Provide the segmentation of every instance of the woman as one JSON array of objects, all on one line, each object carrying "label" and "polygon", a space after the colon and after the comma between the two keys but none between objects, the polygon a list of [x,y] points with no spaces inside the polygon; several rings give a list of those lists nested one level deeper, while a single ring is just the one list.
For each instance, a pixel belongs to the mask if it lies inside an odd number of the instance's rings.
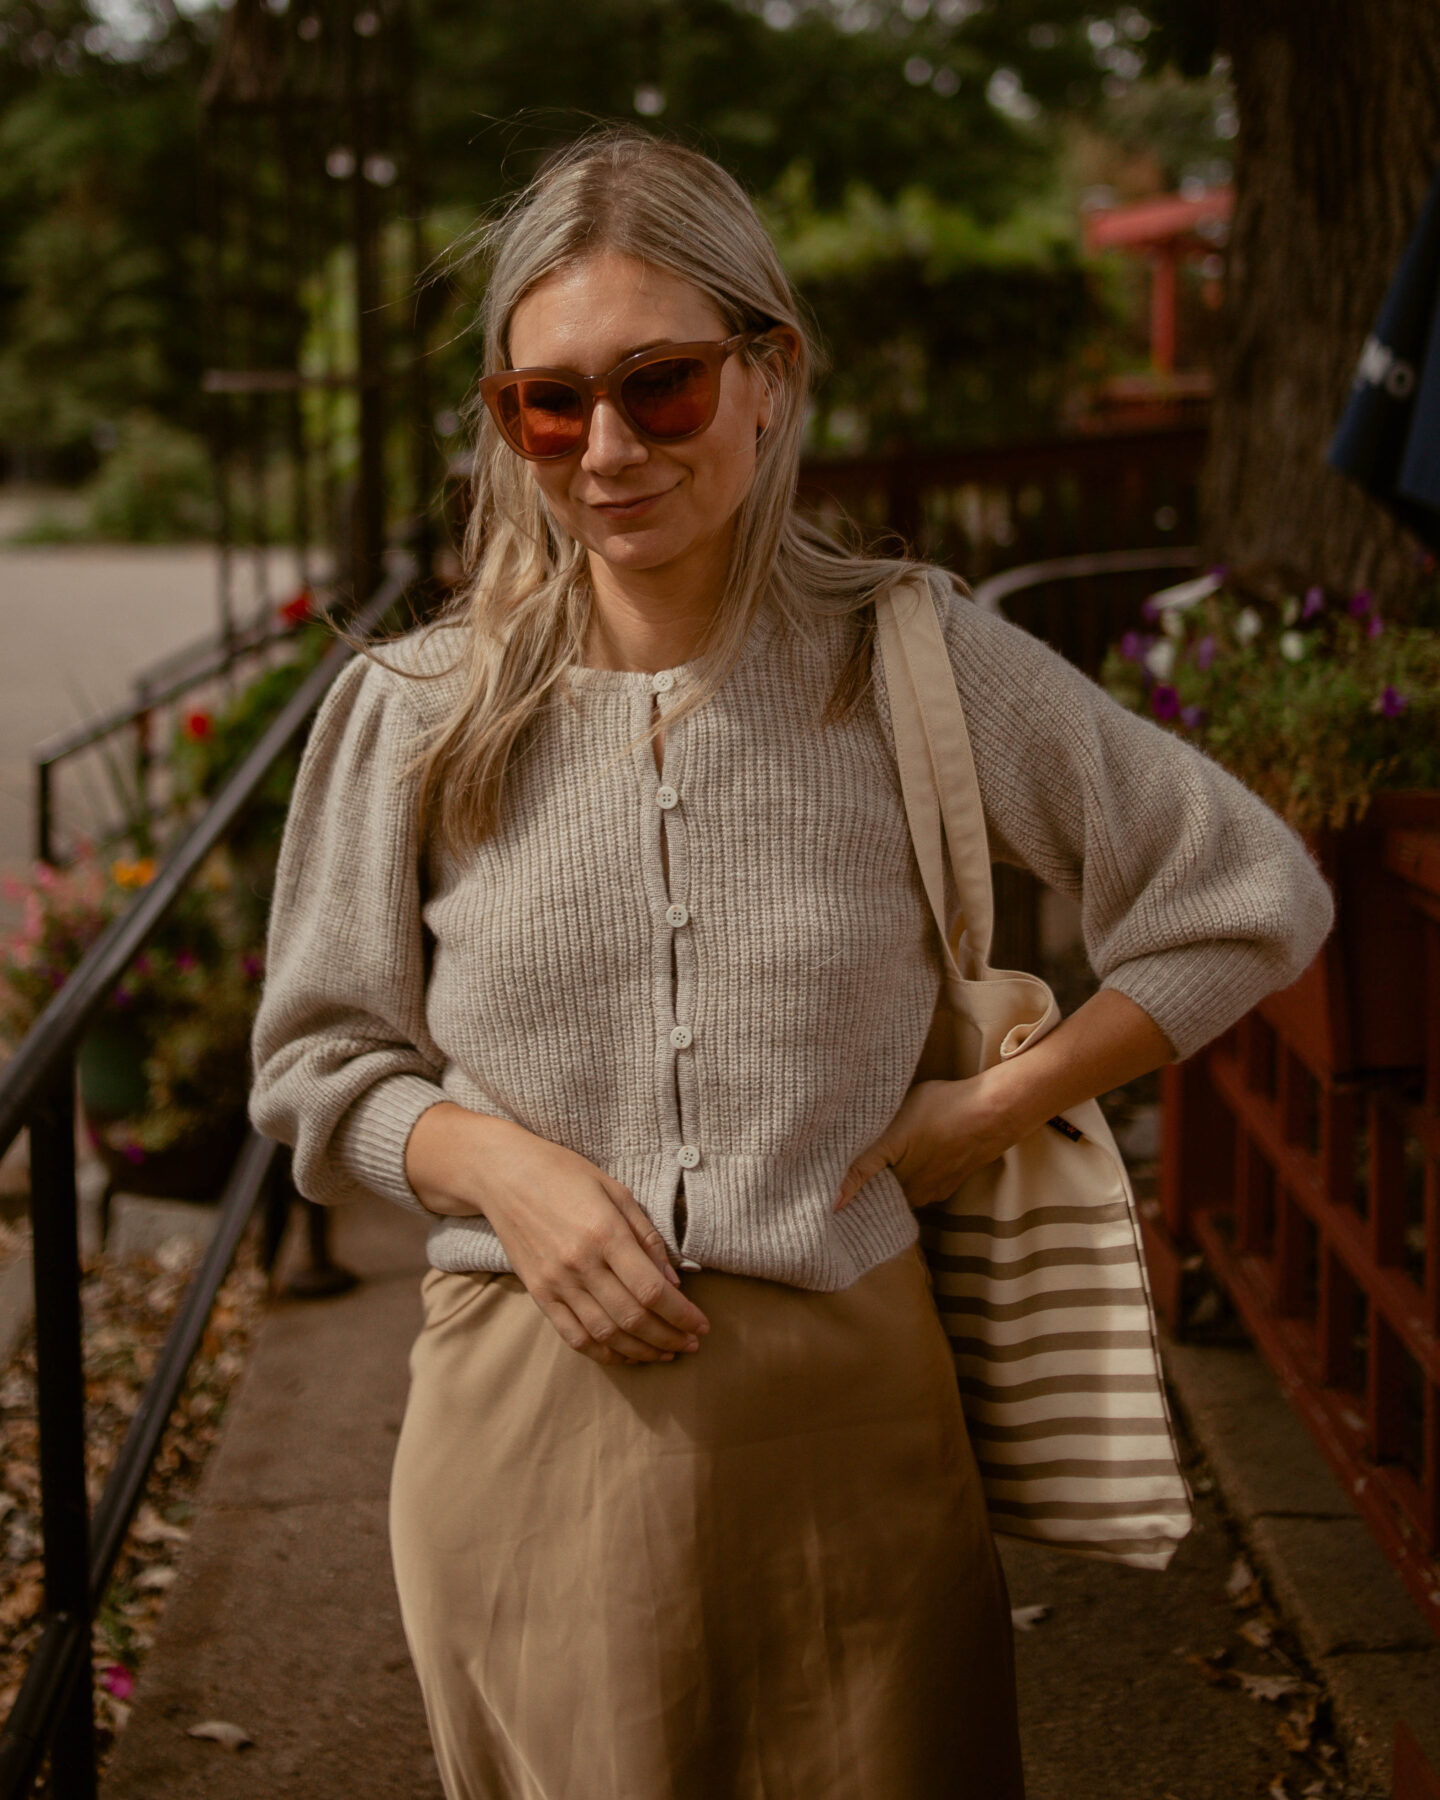
[{"label": "woman", "polygon": [[1038,643],[931,580],[970,729],[992,851],[1078,896],[1101,991],[1033,1050],[972,1081],[911,1083],[940,985],[939,951],[905,827],[881,672],[872,668],[875,596],[907,566],[843,554],[793,510],[810,350],[794,296],[748,200],[699,155],[628,131],[602,131],[551,164],[490,234],[470,596],[448,620],[346,670],[317,719],[292,807],[275,900],[252,1110],[260,1128],[293,1145],[298,1186],[319,1202],[380,1193],[431,1218],[424,1316],[392,1487],[392,1542],[402,1608],[449,1800],[817,1800],[1007,1800],[1022,1793],[1007,1600],[911,1214],[1058,1111],[1194,1049],[1307,963],[1329,924],[1329,897],[1296,838],[1222,771],[1109,700]]}]

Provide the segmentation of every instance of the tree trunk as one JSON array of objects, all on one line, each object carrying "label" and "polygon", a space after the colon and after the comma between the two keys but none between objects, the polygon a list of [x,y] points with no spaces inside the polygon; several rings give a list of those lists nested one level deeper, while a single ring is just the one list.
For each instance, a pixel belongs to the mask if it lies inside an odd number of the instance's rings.
[{"label": "tree trunk", "polygon": [[1202,488],[1208,552],[1243,578],[1292,592],[1316,580],[1338,590],[1368,587],[1396,611],[1425,579],[1418,544],[1374,501],[1324,462],[1360,353],[1440,160],[1440,0],[1217,0],[1220,43],[1232,60],[1240,123],[1236,175],[1237,188],[1211,446]]}]

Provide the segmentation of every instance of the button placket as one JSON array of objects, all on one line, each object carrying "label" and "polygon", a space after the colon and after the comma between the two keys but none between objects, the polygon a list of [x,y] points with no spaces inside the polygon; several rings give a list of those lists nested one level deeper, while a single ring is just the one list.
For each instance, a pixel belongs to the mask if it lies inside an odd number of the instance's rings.
[{"label": "button placket", "polygon": [[[690,1002],[693,985],[694,921],[690,906],[687,815],[694,801],[686,783],[686,746],[690,721],[686,720],[675,731],[668,731],[653,798],[668,859],[668,900],[661,929],[669,941],[672,975],[661,1035],[667,1067],[669,1096],[678,1138],[671,1151],[677,1176],[684,1184],[687,1214],[686,1237],[692,1238],[697,1221],[695,1173],[703,1163],[703,1145],[691,1141],[697,1125],[693,1077],[694,1060]],[[680,697],[654,677],[662,718],[678,703]],[[695,1267],[690,1258],[682,1258],[682,1266]]]}]

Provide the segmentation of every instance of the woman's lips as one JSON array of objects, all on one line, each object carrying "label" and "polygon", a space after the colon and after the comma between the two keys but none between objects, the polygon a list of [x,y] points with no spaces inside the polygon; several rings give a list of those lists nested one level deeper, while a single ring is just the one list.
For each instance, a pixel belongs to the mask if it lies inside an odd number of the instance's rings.
[{"label": "woman's lips", "polygon": [[614,521],[628,521],[641,517],[663,499],[669,490],[636,497],[632,500],[594,501],[588,503],[591,509]]}]

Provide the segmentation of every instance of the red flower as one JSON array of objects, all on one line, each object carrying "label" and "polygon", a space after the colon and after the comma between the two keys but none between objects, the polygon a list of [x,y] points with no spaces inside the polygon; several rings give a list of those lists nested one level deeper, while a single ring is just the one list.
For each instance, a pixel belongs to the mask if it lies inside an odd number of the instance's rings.
[{"label": "red flower", "polygon": [[285,624],[296,625],[303,623],[312,616],[314,604],[313,594],[308,587],[302,587],[291,599],[281,605],[278,610],[278,616]]},{"label": "red flower", "polygon": [[191,741],[198,742],[206,740],[213,734],[214,722],[210,714],[201,709],[188,714],[184,722],[184,733]]}]

